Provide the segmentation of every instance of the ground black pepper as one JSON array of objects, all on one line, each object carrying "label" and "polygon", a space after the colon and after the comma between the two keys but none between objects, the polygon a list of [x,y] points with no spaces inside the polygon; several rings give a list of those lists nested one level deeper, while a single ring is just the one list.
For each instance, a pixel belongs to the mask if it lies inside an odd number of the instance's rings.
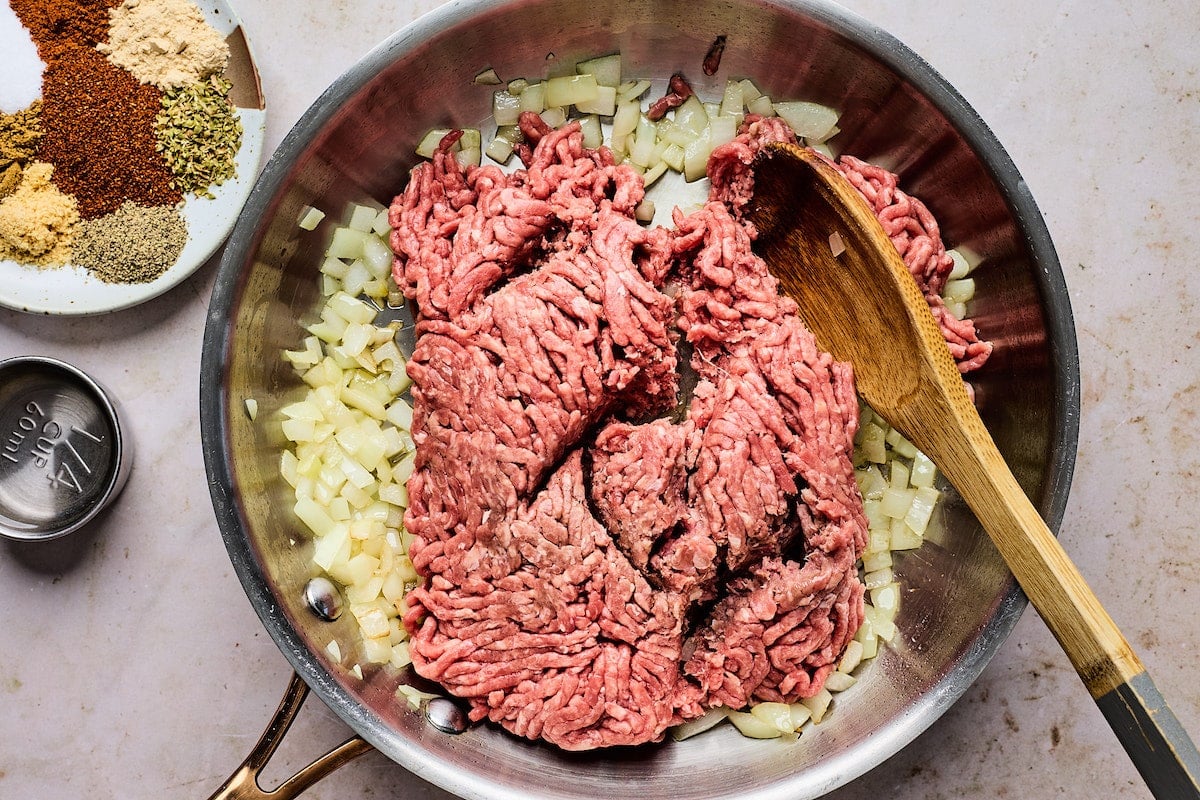
[{"label": "ground black pepper", "polygon": [[88,270],[103,281],[111,283],[140,283],[152,281],[174,264],[187,241],[186,224],[176,207],[143,207],[126,201],[112,214],[83,222],[74,243],[72,263]]}]

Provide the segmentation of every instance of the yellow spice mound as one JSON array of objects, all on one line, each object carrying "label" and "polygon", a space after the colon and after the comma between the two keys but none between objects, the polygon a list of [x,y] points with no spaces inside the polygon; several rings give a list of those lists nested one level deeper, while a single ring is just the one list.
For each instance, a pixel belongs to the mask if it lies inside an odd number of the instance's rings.
[{"label": "yellow spice mound", "polygon": [[20,183],[14,192],[0,201],[0,258],[40,266],[56,266],[68,263],[71,253],[71,245],[79,218],[75,199],[61,192],[51,181],[53,165],[35,161],[23,171]]}]

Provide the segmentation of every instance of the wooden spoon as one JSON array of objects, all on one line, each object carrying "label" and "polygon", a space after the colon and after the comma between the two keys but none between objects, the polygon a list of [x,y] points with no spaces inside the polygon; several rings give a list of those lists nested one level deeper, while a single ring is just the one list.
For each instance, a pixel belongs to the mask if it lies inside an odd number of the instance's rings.
[{"label": "wooden spoon", "polygon": [[[1064,650],[1156,798],[1200,798],[1200,756],[1130,646],[1015,480],[980,418],[922,294],[865,200],[838,171],[811,150],[775,142],[764,148],[755,167],[754,196],[747,213],[760,232],[756,247],[785,291],[798,302],[801,315],[822,347],[853,366],[858,392],[868,404],[936,463],[979,519],[1019,583]],[[830,235],[839,235],[845,251],[834,256]]]}]

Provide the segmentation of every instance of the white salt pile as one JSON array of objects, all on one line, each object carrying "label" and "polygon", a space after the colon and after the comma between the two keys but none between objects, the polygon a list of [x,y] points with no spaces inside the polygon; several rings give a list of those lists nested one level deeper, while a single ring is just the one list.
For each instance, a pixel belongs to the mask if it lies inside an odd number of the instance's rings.
[{"label": "white salt pile", "polygon": [[8,0],[0,0],[0,53],[4,68],[0,72],[0,112],[12,114],[25,109],[41,96],[42,77],[45,64],[41,61],[30,35],[11,8]]}]

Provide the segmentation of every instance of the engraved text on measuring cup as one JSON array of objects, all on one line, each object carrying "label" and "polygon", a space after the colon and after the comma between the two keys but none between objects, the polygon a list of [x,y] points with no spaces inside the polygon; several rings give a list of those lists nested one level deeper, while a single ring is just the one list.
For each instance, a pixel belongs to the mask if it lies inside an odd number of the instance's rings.
[{"label": "engraved text on measuring cup", "polygon": [[[103,437],[98,437],[85,429],[72,424],[69,431],[65,431],[61,425],[46,413],[36,401],[31,401],[26,404],[23,415],[17,419],[14,428],[10,430],[0,453],[0,457],[16,464],[22,463],[23,458],[31,461],[37,468],[46,469],[46,478],[53,486],[70,489],[82,493],[80,475],[91,475],[92,467],[71,439],[72,432],[98,444],[103,443]],[[55,464],[54,455],[60,446],[62,455]]]}]

